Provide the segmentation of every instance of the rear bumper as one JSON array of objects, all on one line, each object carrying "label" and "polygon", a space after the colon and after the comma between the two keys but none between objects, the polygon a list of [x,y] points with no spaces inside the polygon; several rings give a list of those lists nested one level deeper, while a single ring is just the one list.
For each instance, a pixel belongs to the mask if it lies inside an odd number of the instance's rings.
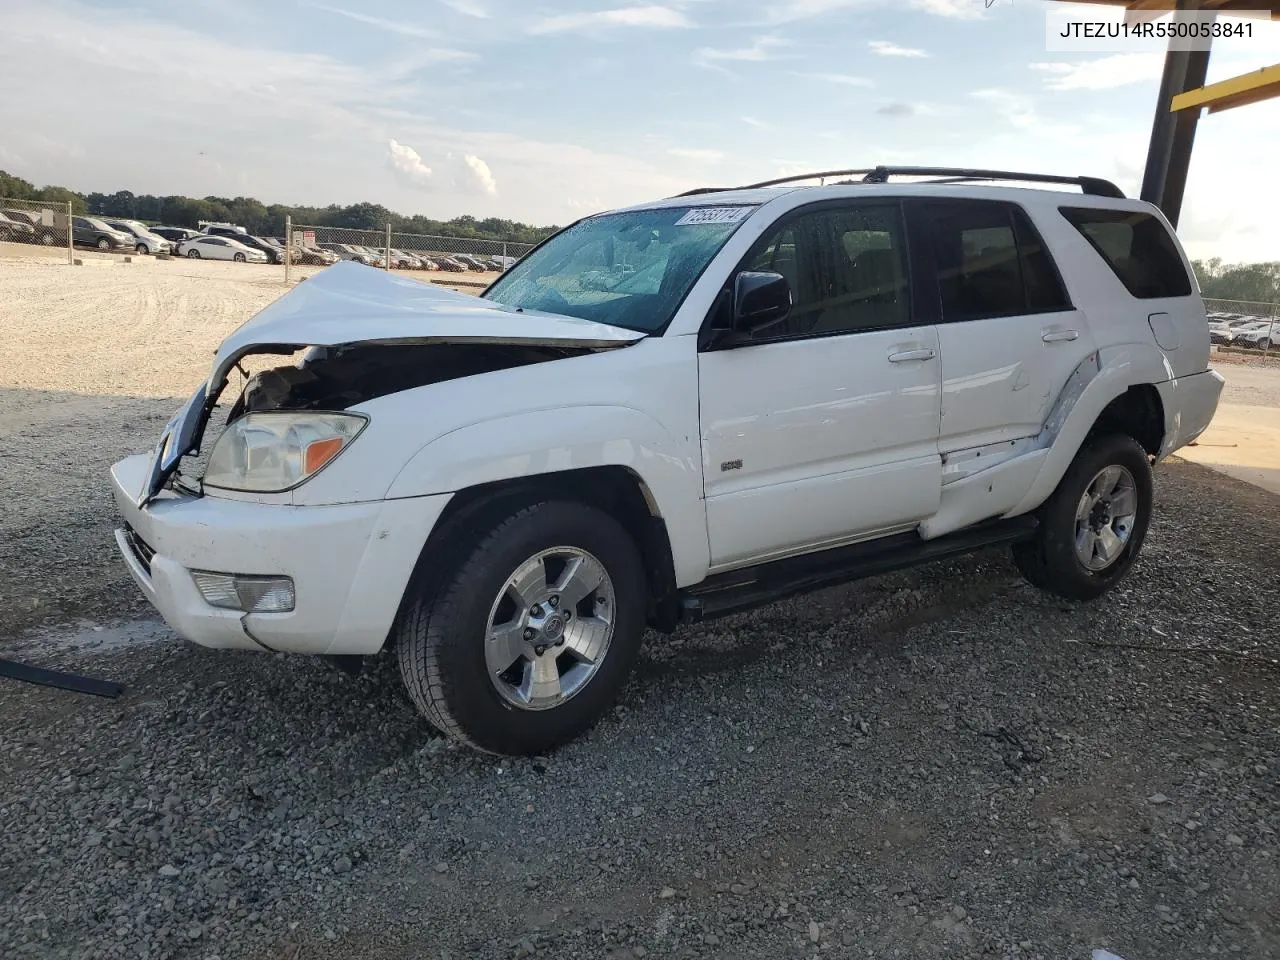
[{"label": "rear bumper", "polygon": [[1158,459],[1163,459],[1196,439],[1209,425],[1215,415],[1225,381],[1217,371],[1210,370],[1156,384],[1165,410],[1165,437]]},{"label": "rear bumper", "polygon": [[[319,654],[372,654],[383,648],[421,549],[449,499],[448,495],[330,506],[294,506],[164,494],[142,510],[136,503],[147,474],[148,456],[138,455],[119,462],[111,470],[114,498],[126,525],[116,532],[117,546],[133,578],[172,629],[187,640],[203,646],[227,649],[260,649]],[[191,576],[192,569],[235,574],[285,575],[295,582],[296,608],[288,613],[249,613],[213,607],[204,600]]]}]

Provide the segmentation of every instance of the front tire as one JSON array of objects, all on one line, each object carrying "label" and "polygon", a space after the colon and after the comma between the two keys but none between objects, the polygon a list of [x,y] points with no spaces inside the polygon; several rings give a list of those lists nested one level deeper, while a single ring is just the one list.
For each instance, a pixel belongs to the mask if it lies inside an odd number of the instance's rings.
[{"label": "front tire", "polygon": [[243,253],[236,252],[233,258],[235,262],[243,263],[246,262],[246,255]]},{"label": "front tire", "polygon": [[1012,548],[1016,565],[1030,583],[1052,594],[1075,600],[1091,600],[1110,590],[1129,572],[1141,549],[1150,521],[1153,493],[1151,463],[1145,450],[1132,437],[1110,433],[1087,441],[1040,512],[1040,524],[1033,538]]},{"label": "front tire", "polygon": [[201,256],[199,249],[192,249],[187,252],[187,257],[191,259],[199,259]]},{"label": "front tire", "polygon": [[111,242],[105,238],[99,238],[96,245],[99,250],[109,250],[111,247]]},{"label": "front tire", "polygon": [[145,244],[140,243],[135,246],[135,252],[139,255],[145,255],[148,253],[148,249]]},{"label": "front tire", "polygon": [[645,626],[646,580],[639,552],[628,533],[611,516],[584,504],[554,501],[531,504],[489,524],[456,551],[434,590],[415,581],[395,632],[401,675],[415,706],[442,732],[481,750],[506,755],[535,755],[570,741],[594,725],[613,703],[634,664]]}]

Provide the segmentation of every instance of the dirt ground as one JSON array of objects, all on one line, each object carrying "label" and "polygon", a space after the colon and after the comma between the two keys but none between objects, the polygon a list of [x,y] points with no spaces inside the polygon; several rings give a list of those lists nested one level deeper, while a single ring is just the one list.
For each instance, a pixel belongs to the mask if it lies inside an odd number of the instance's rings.
[{"label": "dirt ground", "polygon": [[[652,636],[619,708],[590,736],[541,761],[504,762],[448,747],[414,714],[386,663],[351,678],[308,658],[210,652],[176,641],[145,604],[115,555],[106,471],[115,458],[149,446],[227,332],[282,292],[276,267],[155,261],[78,267],[0,260],[0,655],[122,681],[127,692],[113,702],[0,680],[0,958],[149,957],[207,960],[462,957],[901,957],[1084,958],[1100,947],[1126,958],[1280,957],[1280,756],[1279,499],[1264,490],[1178,459],[1158,470],[1156,516],[1142,559],[1122,588],[1093,605],[1062,604],[1023,585],[1002,550],[871,580],[664,637]],[[1276,405],[1280,375],[1225,366],[1229,405]]]}]

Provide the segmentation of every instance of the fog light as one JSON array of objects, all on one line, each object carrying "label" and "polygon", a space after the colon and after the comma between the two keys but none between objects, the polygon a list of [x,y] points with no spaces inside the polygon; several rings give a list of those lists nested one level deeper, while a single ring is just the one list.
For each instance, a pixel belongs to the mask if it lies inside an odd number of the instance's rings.
[{"label": "fog light", "polygon": [[192,577],[205,601],[215,607],[253,613],[276,612],[291,612],[295,605],[294,585],[291,578],[279,576],[235,575],[201,571],[192,571]]}]

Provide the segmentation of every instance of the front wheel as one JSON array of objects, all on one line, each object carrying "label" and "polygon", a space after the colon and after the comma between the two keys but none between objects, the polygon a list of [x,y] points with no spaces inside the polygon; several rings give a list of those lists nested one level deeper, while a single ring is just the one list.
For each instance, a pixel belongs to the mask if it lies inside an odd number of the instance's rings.
[{"label": "front wheel", "polygon": [[395,632],[401,674],[412,699],[428,720],[445,734],[488,752],[511,755],[535,755],[570,741],[590,728],[612,704],[626,680],[640,646],[645,623],[646,580],[640,556],[630,536],[612,517],[585,504],[541,501],[492,523],[459,550],[434,590],[415,585]]},{"label": "front wheel", "polygon": [[1057,489],[1040,510],[1040,525],[1032,539],[1014,546],[1014,561],[1030,583],[1046,591],[1069,599],[1090,600],[1108,591],[1128,573],[1140,551],[1150,522],[1153,494],[1152,471],[1147,452],[1131,437],[1109,433],[1086,442],[1065,474]]},{"label": "front wheel", "polygon": [[51,246],[58,242],[53,235],[46,233],[41,235],[40,242],[44,245]]},{"label": "front wheel", "polygon": [[238,252],[234,254],[234,261],[242,263],[246,261],[246,254]]},{"label": "front wheel", "polygon": [[99,250],[109,250],[111,246],[110,241],[106,238],[99,238],[96,245]]},{"label": "front wheel", "polygon": [[201,255],[198,249],[192,249],[188,250],[187,257],[193,259],[199,259]]},{"label": "front wheel", "polygon": [[135,246],[135,252],[139,255],[145,255],[148,253],[148,249],[145,244],[140,243]]}]

